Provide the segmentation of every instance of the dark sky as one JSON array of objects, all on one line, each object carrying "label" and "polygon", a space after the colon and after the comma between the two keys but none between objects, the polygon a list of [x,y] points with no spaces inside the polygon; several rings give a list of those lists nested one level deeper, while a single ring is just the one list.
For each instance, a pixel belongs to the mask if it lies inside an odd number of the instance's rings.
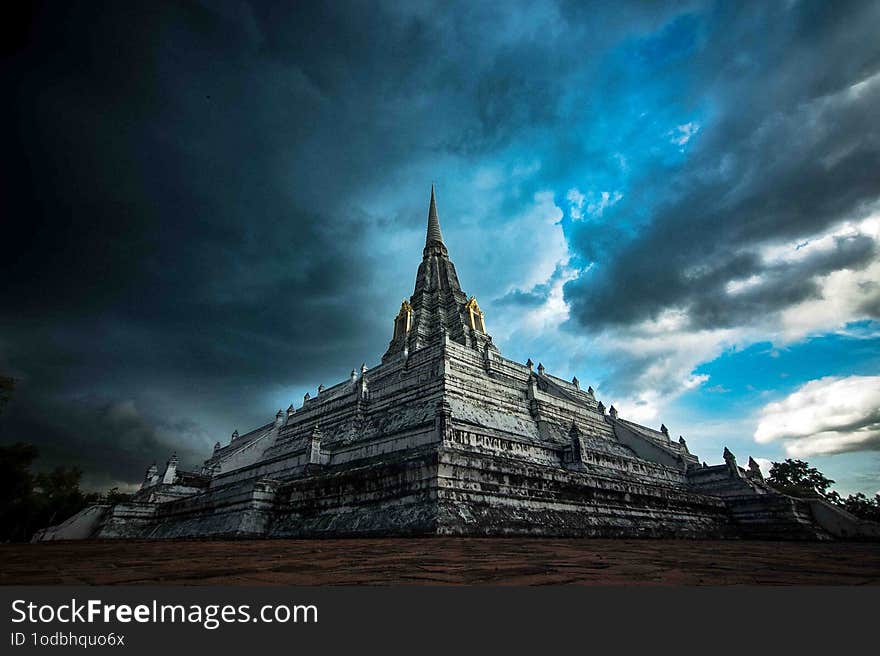
[{"label": "dark sky", "polygon": [[[444,233],[467,292],[478,294],[490,327],[508,357],[544,359],[552,371],[593,383],[633,417],[653,422],[671,414],[686,430],[703,431],[712,461],[723,437],[769,458],[794,453],[875,452],[880,446],[880,427],[869,396],[849,419],[797,433],[755,431],[781,411],[772,402],[798,404],[797,393],[878,376],[877,215],[880,192],[880,5],[868,2],[645,3],[207,2],[37,3],[28,15],[4,19],[3,204],[0,372],[16,377],[19,386],[0,424],[0,439],[40,444],[43,465],[79,464],[94,487],[139,481],[146,466],[176,452],[190,465],[205,457],[215,441],[262,423],[318,385],[335,383],[361,362],[376,363],[385,347],[397,304],[412,291],[431,181],[437,182]],[[748,382],[732,387],[743,362],[730,355],[753,348],[768,353]],[[779,354],[808,346],[816,368],[778,371]],[[879,480],[854,473],[849,487],[875,485]],[[731,392],[721,404],[708,394],[715,388]]]}]

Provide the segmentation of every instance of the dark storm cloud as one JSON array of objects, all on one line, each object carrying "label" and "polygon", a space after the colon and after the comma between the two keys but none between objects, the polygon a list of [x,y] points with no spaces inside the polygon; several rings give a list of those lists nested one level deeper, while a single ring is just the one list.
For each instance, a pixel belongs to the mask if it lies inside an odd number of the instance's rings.
[{"label": "dark storm cloud", "polygon": [[495,300],[494,304],[500,307],[507,306],[532,307],[538,307],[542,305],[546,302],[548,295],[548,291],[545,286],[541,286],[541,291],[534,290],[530,291],[514,290]]},{"label": "dark storm cloud", "polygon": [[[828,253],[812,254],[796,264],[782,264],[770,265],[754,262],[738,275],[733,275],[730,269],[717,268],[709,276],[700,276],[700,291],[690,296],[689,315],[694,327],[726,327],[746,324],[769,310],[785,308],[811,298],[817,298],[821,293],[814,278],[843,269],[860,269],[880,257],[875,240],[861,235],[847,238],[835,238],[833,250]],[[760,276],[752,285],[736,293],[725,293],[728,281],[741,278],[743,273],[747,276],[755,275]]]},{"label": "dark storm cloud", "polygon": [[[789,8],[779,3],[725,5],[706,27],[708,36],[686,65],[693,68],[694,92],[703,94],[711,107],[709,120],[692,143],[686,163],[661,183],[644,179],[641,186],[669,199],[656,208],[647,225],[630,235],[611,228],[597,248],[595,231],[586,225],[574,228],[573,248],[598,266],[565,287],[574,320],[584,326],[626,325],[653,318],[666,308],[686,308],[693,328],[728,327],[779,310],[817,294],[812,277],[843,268],[860,269],[877,258],[876,246],[868,238],[838,239],[833,252],[783,264],[766,262],[757,255],[762,246],[815,235],[845,219],[859,218],[880,195],[880,138],[876,118],[880,95],[880,43],[874,36],[880,21],[880,7],[875,3],[797,3]],[[741,295],[727,296],[727,283],[755,277],[762,283]],[[635,205],[622,203],[616,216],[635,211]]]},{"label": "dark storm cloud", "polygon": [[[232,404],[264,410],[266,388],[312,383],[319,374],[343,375],[375,342],[379,330],[369,279],[375,265],[366,246],[365,216],[345,198],[344,189],[375,174],[353,124],[325,118],[336,81],[318,65],[285,66],[284,57],[297,59],[297,52],[276,52],[244,4],[236,14],[193,5],[134,7],[85,5],[37,7],[28,45],[4,63],[4,75],[16,92],[15,103],[4,105],[5,177],[12,192],[3,214],[13,219],[11,237],[2,241],[5,319],[2,332],[4,370],[19,379],[13,411],[4,420],[5,439],[27,439],[41,445],[47,464],[69,459],[122,480],[138,480],[145,461],[193,447],[196,432],[162,416],[162,410],[189,412],[196,403],[206,413],[229,413]],[[121,419],[104,408],[131,402],[150,388],[191,400],[187,409],[158,408]],[[343,29],[329,17],[287,16],[321,43]],[[317,157],[314,130],[328,130],[338,126],[351,149]]]},{"label": "dark storm cloud", "polygon": [[8,420],[15,425],[38,426],[38,430],[19,435],[19,439],[36,445],[40,451],[40,466],[45,468],[76,465],[84,469],[83,485],[88,489],[106,490],[111,486],[139,481],[150,463],[155,462],[161,469],[173,451],[177,454],[183,466],[197,466],[210,451],[209,438],[195,422],[182,420],[172,422],[158,418],[145,418],[133,401],[114,401],[88,396],[64,399],[44,398],[32,405],[33,397],[28,395],[24,400],[13,405]]},{"label": "dark storm cloud", "polygon": [[0,329],[0,367],[19,379],[13,408],[4,419],[3,440],[27,439],[42,445],[45,463],[72,462],[116,480],[140,480],[144,464],[178,449],[185,461],[214,440],[205,427],[263,421],[270,391],[333,381],[369,354],[379,354],[387,339],[386,292],[369,283],[382,264],[370,250],[386,225],[421,224],[422,216],[367,216],[358,206],[357,191],[399,182],[398,171],[449,152],[469,158],[504,146],[525,131],[559,122],[555,97],[590,56],[626,34],[654,28],[682,9],[675,5],[632,6],[615,12],[614,24],[597,31],[598,13],[577,17],[577,6],[529,6],[520,18],[506,7],[462,2],[460,7],[356,3],[284,3],[183,2],[142,4],[46,3],[18,24],[3,65],[4,87],[14,91],[2,108],[6,216],[12,218],[2,249],[4,323]]}]

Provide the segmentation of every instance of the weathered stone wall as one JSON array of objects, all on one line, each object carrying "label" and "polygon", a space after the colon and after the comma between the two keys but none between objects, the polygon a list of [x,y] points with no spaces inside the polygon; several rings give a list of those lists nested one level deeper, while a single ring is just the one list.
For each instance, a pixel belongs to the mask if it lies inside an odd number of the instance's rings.
[{"label": "weathered stone wall", "polygon": [[476,535],[606,536],[655,537],[720,537],[733,535],[724,503],[719,500],[672,487],[624,480],[618,476],[604,476],[583,472],[575,472],[462,449],[457,445],[444,446],[440,453],[438,484],[440,511],[439,532],[445,534]]},{"label": "weathered stone wall", "polygon": [[210,536],[261,536],[266,534],[268,523],[272,520],[277,483],[270,481],[248,481],[214,489],[205,493],[158,505],[125,503],[114,506],[112,515],[108,518],[98,536],[104,538],[168,538]]},{"label": "weathered stone wall", "polygon": [[381,456],[371,462],[358,466],[327,469],[288,483],[279,492],[275,519],[268,533],[273,537],[297,537],[395,535],[427,535],[436,533],[437,521],[436,487],[437,475],[437,453],[435,448],[424,448],[409,453]]},{"label": "weathered stone wall", "polygon": [[832,536],[814,521],[808,505],[801,500],[778,494],[760,495],[726,496],[724,500],[740,536],[747,538],[797,540],[830,540]]}]

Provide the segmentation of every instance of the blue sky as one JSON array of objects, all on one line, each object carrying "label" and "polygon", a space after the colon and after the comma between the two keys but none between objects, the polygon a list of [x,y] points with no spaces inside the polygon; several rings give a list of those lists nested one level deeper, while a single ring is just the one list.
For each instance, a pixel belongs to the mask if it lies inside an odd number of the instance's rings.
[{"label": "blue sky", "polygon": [[19,217],[15,257],[6,259],[7,305],[19,311],[0,331],[0,365],[21,380],[2,438],[39,434],[47,463],[78,458],[93,484],[137,481],[145,465],[175,449],[192,462],[235,429],[245,430],[384,352],[399,301],[410,294],[421,253],[430,184],[436,182],[443,233],[465,291],[478,297],[495,340],[507,358],[542,361],[552,374],[577,377],[626,417],[685,436],[694,453],[717,463],[726,444],[741,460],[803,457],[837,480],[840,492],[880,491],[880,263],[880,137],[875,116],[880,105],[880,11],[875,3],[564,3],[395,3],[270,7],[261,3],[201,2],[104,12],[99,18],[57,9],[35,16],[28,40],[6,60],[4,72],[18,91],[7,117],[15,193],[11,215]]}]

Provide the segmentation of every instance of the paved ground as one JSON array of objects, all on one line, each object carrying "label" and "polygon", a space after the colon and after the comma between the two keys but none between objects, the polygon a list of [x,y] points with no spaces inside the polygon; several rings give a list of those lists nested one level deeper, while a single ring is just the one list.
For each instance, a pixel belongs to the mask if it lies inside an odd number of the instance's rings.
[{"label": "paved ground", "polygon": [[244,585],[485,584],[525,585],[542,584],[775,584],[840,584],[849,585],[880,584],[880,543],[795,543],[720,541],[425,538],[411,539],[191,541],[121,541],[49,543],[34,545],[0,545],[0,584],[240,584]]}]

